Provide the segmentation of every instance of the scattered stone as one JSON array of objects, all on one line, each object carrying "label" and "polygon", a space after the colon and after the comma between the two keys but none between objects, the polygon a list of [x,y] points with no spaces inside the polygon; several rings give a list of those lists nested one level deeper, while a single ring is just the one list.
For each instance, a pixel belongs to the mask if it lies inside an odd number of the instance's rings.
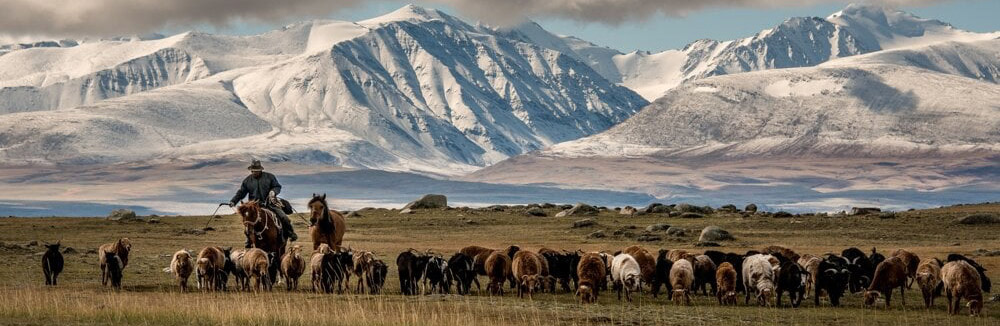
[{"label": "scattered stone", "polygon": [[990,300],[990,302],[1000,302],[1000,294],[994,294]]},{"label": "scattered stone", "polygon": [[637,211],[637,209],[631,206],[626,206],[620,210],[619,213],[621,215],[630,215],[628,216],[636,215]]},{"label": "scattered stone", "polygon": [[668,214],[669,217],[677,217],[683,214],[682,212],[678,211],[670,211]]},{"label": "scattered stone", "polygon": [[853,207],[851,213],[851,215],[865,215],[879,213],[881,212],[881,209],[876,207]]},{"label": "scattered stone", "polygon": [[1000,219],[997,215],[985,213],[978,214],[974,214],[966,216],[955,221],[960,224],[971,225],[994,224],[1000,223]]},{"label": "scattered stone", "polygon": [[469,219],[464,222],[468,225],[478,225],[479,223],[477,221]]},{"label": "scattered stone", "polygon": [[661,241],[662,237],[658,235],[652,234],[644,234],[639,236],[636,240],[640,242],[650,242]]},{"label": "scattered stone", "polygon": [[685,212],[678,216],[680,218],[692,219],[695,218],[704,218],[705,216],[704,214],[693,212]]},{"label": "scattered stone", "polygon": [[582,203],[577,203],[577,204],[568,209],[566,209],[557,214],[556,217],[574,216],[587,215],[595,215],[599,213],[598,209],[592,206]]},{"label": "scattered stone", "polygon": [[39,244],[40,243],[36,240],[31,240],[27,242],[26,245],[27,246],[31,247],[32,246],[38,246]]},{"label": "scattered stone", "polygon": [[702,213],[703,211],[701,207],[699,207],[685,203],[681,203],[681,204],[676,205],[675,210],[683,213],[693,212],[694,213]]},{"label": "scattered stone", "polygon": [[556,205],[551,203],[543,203],[541,206],[541,208],[546,209],[551,209],[556,207]]},{"label": "scattered stone", "polygon": [[599,230],[597,231],[596,231],[587,235],[588,238],[603,238],[607,236],[603,230]]},{"label": "scattered stone", "polygon": [[410,208],[404,208],[398,213],[403,214],[414,214],[415,212]]},{"label": "scattered stone", "polygon": [[202,230],[203,231],[208,232],[212,231],[214,231],[216,230],[212,227],[204,227]]},{"label": "scattered stone", "polygon": [[658,207],[665,206],[661,203],[651,203],[641,210],[646,213],[653,213],[655,208]]},{"label": "scattered stone", "polygon": [[544,217],[549,216],[541,208],[537,207],[533,207],[528,209],[524,212],[524,214],[529,216]]},{"label": "scattered stone", "polygon": [[993,251],[985,249],[978,249],[973,252],[974,255],[990,257],[996,256],[1000,256],[1000,250]]},{"label": "scattered stone", "polygon": [[564,204],[559,206],[560,209],[563,210],[571,209],[573,206],[574,205]]},{"label": "scattered stone", "polygon": [[503,212],[509,209],[511,207],[504,205],[492,205],[484,208],[484,210],[491,211],[499,212]]},{"label": "scattered stone", "polygon": [[727,213],[739,213],[739,209],[734,205],[730,204],[728,204],[719,208],[717,211]]},{"label": "scattered stone", "polygon": [[696,242],[695,247],[721,247],[721,245],[719,243],[707,241],[701,241],[697,243]]},{"label": "scattered stone", "polygon": [[615,236],[627,238],[632,238],[637,237],[635,233],[629,230],[625,229],[617,229],[619,230],[615,230],[612,234]]},{"label": "scattered stone", "polygon": [[67,246],[62,249],[62,253],[65,254],[74,254],[78,252],[74,249],[75,248],[70,247]]},{"label": "scattered stone", "polygon": [[688,231],[686,229],[678,227],[670,227],[667,229],[667,233],[669,236],[678,237],[682,237],[686,236]]},{"label": "scattered stone", "polygon": [[345,218],[360,218],[364,216],[358,211],[357,211],[352,211],[345,215]]},{"label": "scattered stone", "polygon": [[591,218],[587,218],[587,219],[578,220],[573,223],[573,228],[579,228],[592,226],[596,225],[596,220],[595,220]]},{"label": "scattered stone", "polygon": [[746,204],[744,211],[748,213],[756,213],[758,209],[757,205],[756,205],[752,203],[747,205]]},{"label": "scattered stone", "polygon": [[896,218],[896,214],[893,212],[886,212],[879,214],[878,218],[879,217],[881,219],[892,219]]},{"label": "scattered stone", "polygon": [[147,223],[152,224],[157,224],[161,223],[161,220],[159,218],[151,217],[147,220]]},{"label": "scattered stone", "polygon": [[735,240],[731,233],[717,226],[706,226],[702,231],[699,238],[699,242],[713,242],[720,241]]},{"label": "scattered stone", "polygon": [[136,220],[137,218],[136,213],[131,210],[122,208],[120,209],[116,209],[111,212],[107,218],[109,220],[114,221],[118,221],[122,222]]},{"label": "scattered stone", "polygon": [[199,229],[186,229],[178,231],[178,234],[183,235],[205,235],[206,231]]},{"label": "scattered stone", "polygon": [[789,218],[793,217],[793,214],[790,213],[785,211],[777,211],[779,212],[775,212],[771,217],[776,218]]},{"label": "scattered stone", "polygon": [[670,229],[671,227],[670,225],[662,223],[657,223],[659,224],[654,224],[646,227],[645,229],[647,232],[651,232],[664,231]]},{"label": "scattered stone", "polygon": [[87,254],[97,254],[97,250],[95,249],[89,249],[84,253]]},{"label": "scattered stone", "polygon": [[409,203],[402,208],[405,209],[434,209],[447,207],[447,197],[443,195],[433,194],[427,194],[419,199]]}]

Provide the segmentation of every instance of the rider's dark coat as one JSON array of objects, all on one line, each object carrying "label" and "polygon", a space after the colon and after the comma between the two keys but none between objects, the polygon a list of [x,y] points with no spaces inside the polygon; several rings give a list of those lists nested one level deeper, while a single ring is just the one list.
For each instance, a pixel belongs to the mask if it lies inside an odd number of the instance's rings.
[{"label": "rider's dark coat", "polygon": [[249,175],[245,178],[236,194],[232,199],[231,202],[237,203],[245,197],[249,195],[249,200],[257,200],[266,206],[270,206],[267,199],[269,192],[274,191],[276,195],[280,193],[282,187],[273,174],[266,172],[262,172],[259,178],[255,178],[253,175]]}]

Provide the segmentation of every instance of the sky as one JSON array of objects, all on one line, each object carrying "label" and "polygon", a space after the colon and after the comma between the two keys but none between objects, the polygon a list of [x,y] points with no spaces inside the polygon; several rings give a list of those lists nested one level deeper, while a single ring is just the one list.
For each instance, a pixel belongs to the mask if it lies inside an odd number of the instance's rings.
[{"label": "sky", "polygon": [[[0,41],[8,40],[25,41],[34,39],[107,37],[157,32],[168,35],[189,30],[231,34],[253,34],[275,29],[294,22],[316,18],[356,21],[374,17],[393,11],[410,2],[426,7],[439,9],[472,23],[480,21],[493,25],[509,24],[530,18],[555,34],[571,35],[625,52],[636,50],[656,51],[679,48],[695,40],[706,38],[724,40],[745,37],[778,24],[789,17],[804,16],[825,17],[843,8],[849,0],[414,0],[408,1],[378,0],[89,0],[82,2],[75,0],[0,0]],[[1000,0],[859,0],[888,4],[921,17],[941,20],[970,31],[987,32],[1000,30]]]}]

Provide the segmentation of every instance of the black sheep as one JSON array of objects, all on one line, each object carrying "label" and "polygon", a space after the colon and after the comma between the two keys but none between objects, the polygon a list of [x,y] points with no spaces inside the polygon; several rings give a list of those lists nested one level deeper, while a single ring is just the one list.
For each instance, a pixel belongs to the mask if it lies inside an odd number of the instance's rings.
[{"label": "black sheep", "polygon": [[372,264],[372,277],[367,279],[367,284],[371,294],[380,294],[382,289],[384,286],[388,270],[387,264],[384,261],[376,259]]},{"label": "black sheep", "polygon": [[105,270],[110,279],[112,286],[115,290],[120,290],[123,276],[123,263],[119,256],[114,253],[110,252],[105,252]]},{"label": "black sheep", "polygon": [[662,284],[666,286],[666,293],[671,294],[673,289],[669,279],[669,274],[674,262],[668,258],[669,250],[660,249],[656,261],[656,267],[651,285],[652,289],[652,293],[654,298],[658,297],[659,290]]},{"label": "black sheep", "polygon": [[57,281],[58,275],[62,272],[64,265],[64,259],[60,251],[61,242],[57,242],[56,244],[46,244],[47,251],[42,255],[42,267],[45,278],[45,284],[54,286],[57,285]]},{"label": "black sheep", "polygon": [[412,249],[399,254],[396,261],[397,265],[401,291],[403,295],[415,295],[419,294],[419,280],[422,278],[425,267],[430,257],[419,253]]},{"label": "black sheep", "polygon": [[776,288],[777,302],[777,306],[781,307],[782,296],[784,292],[788,292],[793,307],[799,307],[806,291],[806,286],[810,274],[802,267],[797,263],[787,260],[781,263],[779,270],[776,276],[777,282]]},{"label": "black sheep", "polygon": [[448,261],[447,271],[451,279],[455,280],[456,284],[456,291],[462,295],[467,295],[471,290],[471,285],[477,275],[474,266],[474,260],[470,257],[461,253],[455,253]]},{"label": "black sheep", "polygon": [[816,279],[814,298],[816,306],[819,306],[819,298],[822,291],[826,292],[833,306],[840,306],[840,300],[848,286],[851,279],[851,273],[848,267],[849,263],[845,258],[831,254],[826,256],[820,263],[818,268],[819,274]]}]

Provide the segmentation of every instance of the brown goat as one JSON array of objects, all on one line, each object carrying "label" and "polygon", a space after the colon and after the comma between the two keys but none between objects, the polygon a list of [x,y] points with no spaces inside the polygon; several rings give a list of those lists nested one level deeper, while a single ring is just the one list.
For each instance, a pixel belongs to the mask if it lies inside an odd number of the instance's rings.
[{"label": "brown goat", "polygon": [[817,281],[819,274],[819,266],[823,259],[810,254],[804,254],[798,259],[798,264],[802,266],[810,275],[806,284],[805,298],[809,297],[810,293],[812,293]]},{"label": "brown goat", "polygon": [[624,249],[623,252],[632,256],[640,266],[642,278],[644,284],[652,284],[652,280],[655,273],[656,265],[656,260],[654,256],[645,249],[639,246],[631,246]]},{"label": "brown goat", "polygon": [[180,250],[174,254],[171,261],[170,270],[178,281],[181,292],[187,291],[188,287],[188,280],[194,268],[191,261],[191,254],[186,250]]},{"label": "brown goat", "polygon": [[596,303],[599,295],[599,286],[606,281],[607,273],[606,265],[599,253],[583,253],[577,266],[578,286],[576,294],[580,299],[581,303]]},{"label": "brown goat", "polygon": [[728,262],[724,262],[719,265],[716,271],[716,276],[717,288],[716,295],[720,305],[737,305],[737,299],[736,287],[737,283],[737,273],[733,265]]},{"label": "brown goat", "polygon": [[942,278],[944,285],[944,290],[948,299],[949,306],[948,309],[950,315],[958,314],[960,307],[960,303],[963,298],[969,301],[967,305],[970,311],[970,315],[977,316],[981,314],[984,302],[982,293],[980,276],[977,270],[971,265],[965,261],[953,261],[944,265],[941,270]]},{"label": "brown goat", "polygon": [[376,258],[374,253],[369,251],[358,251],[353,256],[354,269],[353,274],[358,277],[355,293],[364,293],[366,284],[372,278],[374,262]]},{"label": "brown goat", "polygon": [[695,279],[693,264],[687,259],[680,259],[674,263],[670,271],[670,280],[673,290],[671,298],[674,303],[680,304],[682,299],[686,305],[691,305],[690,293]]},{"label": "brown goat", "polygon": [[310,258],[311,279],[312,287],[312,291],[317,292],[326,291],[327,288],[323,282],[325,276],[323,263],[325,255],[333,253],[331,247],[327,244],[324,243],[319,245]]},{"label": "brown goat", "polygon": [[299,279],[304,272],[305,266],[305,261],[301,255],[301,251],[302,247],[299,245],[295,245],[290,247],[281,260],[280,268],[282,275],[285,279],[286,285],[286,290],[290,291],[298,289]]},{"label": "brown goat", "polygon": [[216,247],[207,247],[199,252],[196,260],[198,288],[214,291],[217,289],[217,282],[222,279],[221,273],[225,273],[225,255],[223,251]]},{"label": "brown goat", "polygon": [[98,249],[98,254],[100,261],[100,267],[102,271],[101,279],[102,285],[106,286],[110,276],[107,270],[106,252],[114,254],[121,262],[120,270],[123,270],[127,266],[129,254],[132,246],[129,238],[121,238],[114,242],[101,245]]},{"label": "brown goat", "polygon": [[272,290],[272,282],[268,273],[270,264],[270,260],[267,253],[258,248],[253,248],[248,250],[241,260],[241,267],[246,275],[255,279],[254,287],[255,291],[266,290]]},{"label": "brown goat", "polygon": [[511,267],[514,278],[518,283],[517,288],[518,297],[523,297],[526,293],[530,300],[534,291],[542,286],[542,271],[544,259],[541,255],[534,252],[526,251],[519,251],[514,256]]},{"label": "brown goat", "polygon": [[503,296],[503,284],[511,276],[511,260],[504,252],[494,251],[486,259],[485,264],[485,268],[489,281],[487,289],[490,294]]},{"label": "brown goat", "polygon": [[919,265],[916,272],[916,281],[921,290],[926,308],[932,308],[934,299],[938,295],[937,290],[941,284],[941,270],[942,262],[936,258],[932,258],[922,260]]},{"label": "brown goat", "polygon": [[765,254],[776,255],[780,255],[785,258],[793,262],[797,262],[801,257],[800,255],[795,252],[795,251],[785,247],[776,245],[765,247],[761,252]]},{"label": "brown goat", "polygon": [[887,309],[891,303],[892,290],[897,287],[900,289],[900,296],[902,301],[902,305],[905,306],[905,290],[907,278],[906,266],[900,257],[890,257],[877,266],[871,283],[864,295],[864,306],[873,306],[876,300],[880,295],[885,295],[886,307]]},{"label": "brown goat", "polygon": [[674,250],[670,250],[668,254],[668,259],[674,262],[678,261],[679,259],[683,259],[689,253],[685,250],[680,249],[676,249]]},{"label": "brown goat", "polygon": [[906,288],[911,288],[916,276],[916,272],[918,267],[920,263],[920,258],[915,254],[904,249],[898,249],[891,255],[894,257],[899,257],[903,262],[907,272],[907,276],[909,281]]}]

